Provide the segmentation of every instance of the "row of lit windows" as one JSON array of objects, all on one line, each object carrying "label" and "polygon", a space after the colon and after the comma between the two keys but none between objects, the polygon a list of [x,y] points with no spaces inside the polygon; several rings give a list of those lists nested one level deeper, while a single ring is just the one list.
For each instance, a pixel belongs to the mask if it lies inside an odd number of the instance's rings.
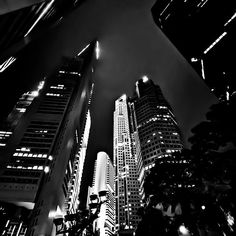
[{"label": "row of lit windows", "polygon": [[147,166],[145,166],[145,170],[151,169],[151,168],[155,166],[155,163],[153,163]]},{"label": "row of lit windows", "polygon": [[184,163],[189,163],[189,161],[185,160],[176,160],[178,161],[174,160],[167,160],[159,162],[162,163],[175,163],[179,164]]},{"label": "row of lit windows", "polygon": [[52,96],[59,97],[64,95],[52,93],[46,93],[46,96]]},{"label": "row of lit windows", "polygon": [[47,154],[35,154],[29,153],[17,152],[13,154],[13,156],[17,156],[30,157],[46,158],[47,158]]},{"label": "row of lit windows", "polygon": [[2,136],[7,135],[13,134],[11,133],[13,132],[5,131],[0,131],[0,136],[4,135]]},{"label": "row of lit windows", "polygon": [[157,117],[153,117],[146,121],[141,124],[140,124],[136,127],[139,128],[151,122],[154,122],[158,120],[159,121],[168,121],[167,117],[168,118],[171,116],[167,115],[161,116],[162,115],[157,115]]},{"label": "row of lit windows", "polygon": [[17,108],[15,109],[21,113],[24,113],[26,110],[26,108]]},{"label": "row of lit windows", "polygon": [[44,168],[44,166],[35,166],[37,165],[33,166],[17,166],[7,165],[7,168],[10,169],[23,169],[38,170],[43,170]]},{"label": "row of lit windows", "polygon": [[167,109],[167,107],[165,106],[157,106],[157,108],[162,109]]},{"label": "row of lit windows", "polygon": [[60,70],[59,73],[62,74],[68,74],[77,75],[81,76],[81,74],[77,72],[69,71],[64,71]]},{"label": "row of lit windows", "polygon": [[50,88],[55,89],[61,89],[59,90],[65,89],[64,85],[59,85],[55,86],[50,86]]}]

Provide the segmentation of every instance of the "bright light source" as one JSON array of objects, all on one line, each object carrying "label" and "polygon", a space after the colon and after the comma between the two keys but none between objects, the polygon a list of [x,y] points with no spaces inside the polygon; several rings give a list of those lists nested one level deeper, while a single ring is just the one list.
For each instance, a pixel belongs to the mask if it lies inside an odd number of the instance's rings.
[{"label": "bright light source", "polygon": [[205,210],[206,207],[203,205],[201,207],[202,210]]},{"label": "bright light source", "polygon": [[36,97],[40,94],[39,93],[38,91],[32,91],[32,95]]},{"label": "bright light source", "polygon": [[192,59],[191,57],[191,62],[197,62],[198,60],[198,59],[193,57]]},{"label": "bright light source", "polygon": [[46,173],[49,173],[50,169],[49,166],[46,166],[44,169],[45,174]]},{"label": "bright light source", "polygon": [[54,210],[50,210],[48,217],[52,219],[62,217],[63,219],[64,215],[59,206],[58,205],[56,211]]},{"label": "bright light source", "polygon": [[126,100],[127,99],[127,95],[125,94],[124,93],[121,97],[122,100]]},{"label": "bright light source", "polygon": [[189,230],[183,225],[182,224],[179,228],[179,232],[183,235],[188,235],[189,234]]},{"label": "bright light source", "polygon": [[43,87],[45,83],[45,81],[40,81],[39,85],[38,86],[38,90],[41,90]]},{"label": "bright light source", "polygon": [[231,214],[230,216],[230,213],[227,213],[227,221],[229,226],[233,226],[234,224],[234,218]]},{"label": "bright light source", "polygon": [[98,40],[96,43],[96,50],[95,48],[96,55],[96,59],[99,59],[100,55],[100,48]]},{"label": "bright light source", "polygon": [[144,83],[148,81],[149,80],[147,76],[145,74],[142,78],[142,79]]}]

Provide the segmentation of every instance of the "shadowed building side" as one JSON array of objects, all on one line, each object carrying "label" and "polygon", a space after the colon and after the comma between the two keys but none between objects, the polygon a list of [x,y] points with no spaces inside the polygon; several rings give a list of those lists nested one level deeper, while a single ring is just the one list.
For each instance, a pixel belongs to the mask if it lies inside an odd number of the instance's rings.
[{"label": "shadowed building side", "polygon": [[[71,179],[75,172],[75,163],[81,150],[85,133],[86,120],[88,120],[88,111],[92,93],[93,81],[93,62],[94,44],[92,44],[81,55],[72,59],[64,59],[63,65],[53,75],[46,79],[44,87],[39,95],[27,109],[18,122],[4,149],[1,153],[1,159],[4,159],[6,166],[2,171],[0,178],[0,200],[21,207],[29,209],[29,213],[25,220],[18,216],[18,222],[15,222],[14,216],[9,217],[6,230],[10,230],[12,234],[21,231],[24,224],[24,235],[51,235],[53,228],[53,219],[55,211],[59,208],[63,211],[70,209],[67,199],[72,202],[72,198],[68,199],[68,191],[79,191],[76,189],[71,188]],[[78,197],[79,193],[75,193]]]}]

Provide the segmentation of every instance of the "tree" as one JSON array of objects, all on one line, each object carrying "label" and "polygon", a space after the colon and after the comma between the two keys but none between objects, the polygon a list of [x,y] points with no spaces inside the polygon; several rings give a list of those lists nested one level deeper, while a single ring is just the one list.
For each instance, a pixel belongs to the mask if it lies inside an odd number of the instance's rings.
[{"label": "tree", "polygon": [[201,180],[201,185],[202,193],[211,197],[211,202],[216,204],[223,214],[231,231],[235,231],[235,227],[229,219],[231,216],[234,220],[236,216],[235,211],[235,198],[236,200],[235,188],[236,172],[235,174],[236,164],[236,116],[235,112],[236,104],[236,97],[234,94],[229,101],[223,101],[211,106],[210,110],[206,115],[207,121],[202,122],[192,129],[193,135],[189,140],[192,145],[191,149],[192,155],[192,170]]},{"label": "tree", "polygon": [[[213,230],[221,236],[223,231],[227,235],[232,235],[235,230],[234,222],[235,214],[235,197],[236,141],[236,116],[235,112],[236,104],[236,96],[233,96],[230,101],[220,102],[211,106],[209,111],[206,115],[206,121],[202,122],[192,129],[193,135],[189,140],[192,145],[191,149],[170,155],[162,159],[158,159],[155,165],[151,170],[145,181],[144,187],[147,200],[146,208],[152,207],[162,212],[164,218],[169,208],[170,209],[169,218],[177,225],[184,223],[190,230],[193,235],[198,235],[201,230]],[[155,216],[148,215],[144,208],[141,224],[145,224]],[[176,206],[180,204],[181,214],[176,214]],[[165,224],[166,229],[172,225]],[[150,201],[150,197],[155,200]]]}]

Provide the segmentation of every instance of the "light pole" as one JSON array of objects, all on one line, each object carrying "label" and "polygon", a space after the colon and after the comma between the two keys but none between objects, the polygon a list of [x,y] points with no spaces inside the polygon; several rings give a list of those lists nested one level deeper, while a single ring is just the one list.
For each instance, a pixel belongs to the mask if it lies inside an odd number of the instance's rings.
[{"label": "light pole", "polygon": [[70,236],[80,236],[86,227],[93,223],[94,220],[98,218],[98,215],[100,212],[101,205],[107,201],[107,192],[105,189],[104,191],[100,191],[98,195],[94,194],[90,195],[90,199],[89,210],[81,211],[79,211],[74,214],[68,214],[64,216],[60,215],[61,216],[55,216],[53,222],[55,224],[56,228],[56,235],[64,234],[66,233]]}]

